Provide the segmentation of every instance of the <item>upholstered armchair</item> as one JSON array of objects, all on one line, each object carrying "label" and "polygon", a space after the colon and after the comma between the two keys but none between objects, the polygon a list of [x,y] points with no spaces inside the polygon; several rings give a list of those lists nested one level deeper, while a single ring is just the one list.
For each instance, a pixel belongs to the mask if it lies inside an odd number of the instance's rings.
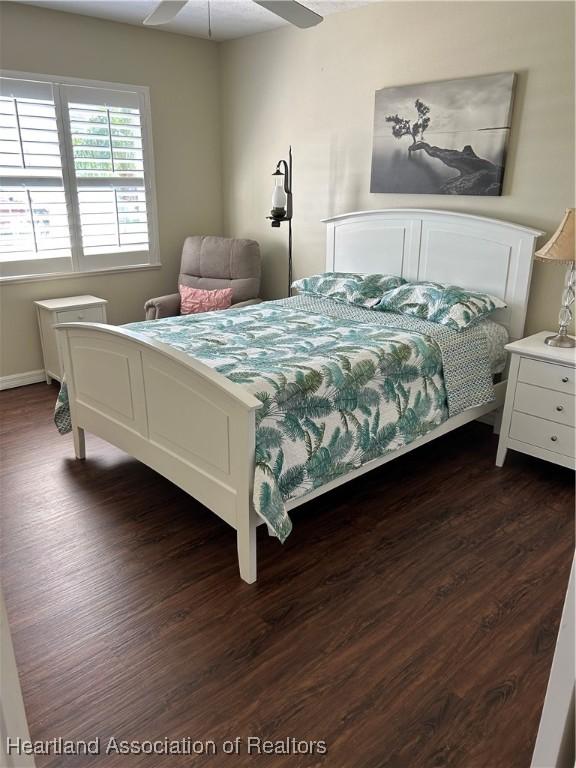
[{"label": "upholstered armchair", "polygon": [[[232,288],[232,309],[262,302],[259,297],[261,268],[260,250],[257,242],[249,239],[238,239],[213,236],[188,236],[184,242],[179,279],[179,284],[206,290]],[[146,320],[152,320],[180,314],[180,294],[176,292],[165,296],[149,299],[145,305]]]}]

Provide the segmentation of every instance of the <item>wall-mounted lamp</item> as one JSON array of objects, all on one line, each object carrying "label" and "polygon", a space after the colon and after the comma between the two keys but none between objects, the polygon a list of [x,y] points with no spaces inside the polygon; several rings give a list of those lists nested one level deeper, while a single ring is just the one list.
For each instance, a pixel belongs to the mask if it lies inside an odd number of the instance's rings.
[{"label": "wall-mounted lamp", "polygon": [[284,221],[288,221],[288,295],[291,296],[292,274],[292,217],[293,213],[292,200],[292,151],[290,146],[288,157],[288,162],[281,160],[277,163],[275,172],[273,173],[274,185],[272,196],[272,206],[271,215],[267,218],[271,220],[271,226],[277,228]]}]

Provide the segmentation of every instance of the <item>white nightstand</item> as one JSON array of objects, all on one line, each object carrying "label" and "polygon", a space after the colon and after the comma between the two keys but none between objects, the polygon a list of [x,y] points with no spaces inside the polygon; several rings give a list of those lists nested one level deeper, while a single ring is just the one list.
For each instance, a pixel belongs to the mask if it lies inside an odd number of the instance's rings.
[{"label": "white nightstand", "polygon": [[91,322],[106,323],[106,300],[94,296],[85,295],[63,298],[35,301],[41,340],[47,384],[54,378],[61,382],[62,373],[55,333],[53,327],[56,323],[75,322]]},{"label": "white nightstand", "polygon": [[509,448],[571,468],[576,468],[575,431],[575,408],[576,350],[555,348],[545,345],[544,340],[552,332],[542,332],[505,346],[511,354],[509,375],[496,462],[496,466],[502,466]]}]

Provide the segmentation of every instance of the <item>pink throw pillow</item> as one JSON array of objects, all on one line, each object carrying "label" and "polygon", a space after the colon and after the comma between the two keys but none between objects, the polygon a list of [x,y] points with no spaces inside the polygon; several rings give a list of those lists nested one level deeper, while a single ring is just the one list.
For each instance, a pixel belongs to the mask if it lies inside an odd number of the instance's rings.
[{"label": "pink throw pillow", "polygon": [[182,285],[178,285],[181,299],[180,311],[182,315],[195,313],[199,313],[216,310],[221,310],[229,308],[232,302],[232,288],[213,290],[209,290],[199,289]]}]

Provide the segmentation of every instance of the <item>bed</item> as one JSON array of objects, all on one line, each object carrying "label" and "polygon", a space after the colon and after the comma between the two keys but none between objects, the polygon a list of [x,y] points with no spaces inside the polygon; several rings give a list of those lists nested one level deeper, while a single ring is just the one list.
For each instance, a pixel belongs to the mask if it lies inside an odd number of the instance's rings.
[{"label": "bed", "polygon": [[[85,458],[84,430],[95,433],[159,472],[205,505],[236,530],[240,576],[249,584],[256,580],[256,527],[263,522],[282,540],[290,532],[290,510],[453,429],[502,408],[506,380],[493,384],[490,368],[477,362],[488,355],[487,333],[478,328],[466,334],[449,333],[431,323],[304,296],[223,313],[115,327],[86,323],[56,325],[67,387],[65,403],[78,459]],[[326,271],[391,273],[410,279],[450,283],[496,295],[508,304],[493,317],[512,339],[522,337],[535,243],[540,231],[501,221],[450,212],[410,209],[393,209],[346,214],[327,220]]]}]

